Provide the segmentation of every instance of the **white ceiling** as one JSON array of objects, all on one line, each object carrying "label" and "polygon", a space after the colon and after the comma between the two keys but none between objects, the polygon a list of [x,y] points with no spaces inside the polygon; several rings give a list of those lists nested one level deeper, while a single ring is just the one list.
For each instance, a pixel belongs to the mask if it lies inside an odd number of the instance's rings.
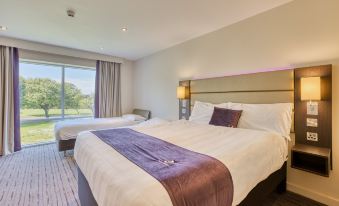
[{"label": "white ceiling", "polygon": [[[0,31],[0,36],[5,36],[83,50],[121,57],[133,60],[143,57],[158,51],[188,40],[216,30],[286,3],[292,0],[0,0],[0,25],[9,27],[7,31]],[[76,14],[75,18],[68,18],[65,11],[69,8],[75,9]],[[128,27],[128,32],[122,32],[121,27]]]}]

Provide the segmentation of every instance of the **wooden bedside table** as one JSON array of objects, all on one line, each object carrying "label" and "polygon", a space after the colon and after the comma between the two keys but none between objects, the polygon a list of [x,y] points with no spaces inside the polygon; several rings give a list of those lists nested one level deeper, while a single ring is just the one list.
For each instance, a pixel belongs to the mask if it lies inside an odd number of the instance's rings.
[{"label": "wooden bedside table", "polygon": [[292,147],[291,154],[291,167],[293,168],[302,170],[313,173],[323,176],[327,177],[329,176],[330,158],[331,150],[327,148],[311,146],[310,145],[298,144],[297,144]]}]

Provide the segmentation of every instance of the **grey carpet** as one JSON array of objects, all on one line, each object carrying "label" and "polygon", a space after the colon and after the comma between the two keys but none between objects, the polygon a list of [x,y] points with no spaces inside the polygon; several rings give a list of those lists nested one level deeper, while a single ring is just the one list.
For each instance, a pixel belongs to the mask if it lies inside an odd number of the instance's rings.
[{"label": "grey carpet", "polygon": [[76,178],[77,174],[76,167],[73,158],[69,157],[65,158],[62,153],[57,152],[55,143],[41,146],[37,146],[26,148],[19,152],[5,157],[0,157],[0,205],[30,205],[34,206],[59,205],[57,206],[66,205],[75,206],[80,205],[77,194],[77,182]]},{"label": "grey carpet", "polygon": [[[19,152],[5,157],[0,157],[0,205],[19,205],[46,206],[44,205],[61,206],[76,206],[80,204],[77,194],[77,174],[75,161],[71,156],[65,157],[56,150],[56,144],[43,145],[26,148]],[[265,206],[320,206],[321,204],[295,194],[288,192],[282,195],[272,194],[263,205]]]}]

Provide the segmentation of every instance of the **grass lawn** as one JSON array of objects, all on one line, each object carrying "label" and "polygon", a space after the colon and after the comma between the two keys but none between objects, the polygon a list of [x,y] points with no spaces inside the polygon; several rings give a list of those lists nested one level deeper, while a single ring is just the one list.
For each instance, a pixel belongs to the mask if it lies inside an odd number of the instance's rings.
[{"label": "grass lawn", "polygon": [[[23,145],[28,144],[32,144],[44,142],[51,141],[55,139],[54,134],[54,126],[57,121],[53,120],[44,119],[44,111],[41,109],[20,109],[20,117],[22,121],[21,124],[21,141]],[[89,109],[79,109],[78,111],[74,109],[65,109],[65,116],[91,116],[93,112]],[[49,111],[50,117],[61,117],[61,109],[52,109]],[[42,121],[38,121],[39,118]]]},{"label": "grass lawn", "polygon": [[22,123],[21,126],[21,141],[23,145],[28,144],[32,144],[42,142],[50,141],[55,139],[54,136],[54,127],[55,121],[41,121],[37,122],[32,122]]},{"label": "grass lawn", "polygon": [[[41,109],[21,109],[20,112],[20,116],[22,119],[29,118],[40,117],[44,117],[44,111]],[[65,109],[65,116],[70,115],[84,115],[89,116],[87,115],[92,115],[92,110],[90,109],[79,109],[78,111],[74,109]],[[61,116],[61,109],[50,109],[49,112],[50,117],[57,116]]]}]

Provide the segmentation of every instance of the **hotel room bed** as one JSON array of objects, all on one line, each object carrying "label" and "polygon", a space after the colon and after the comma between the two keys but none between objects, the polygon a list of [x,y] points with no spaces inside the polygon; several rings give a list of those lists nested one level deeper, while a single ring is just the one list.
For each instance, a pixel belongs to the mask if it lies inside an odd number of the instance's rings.
[{"label": "hotel room bed", "polygon": [[[245,198],[258,184],[283,167],[287,157],[287,142],[286,138],[270,132],[246,129],[221,127],[196,123],[184,120],[181,120],[154,126],[148,126],[132,127],[135,131],[161,139],[187,149],[193,151],[213,157],[222,162],[230,171],[234,186],[233,205],[237,205],[243,202]],[[127,159],[91,132],[82,132],[78,137],[74,155],[79,168],[79,194],[83,205],[172,205],[170,197],[163,186],[155,179],[139,167]],[[84,194],[80,192],[86,191],[90,194]],[[88,198],[93,196],[92,203]],[[282,176],[287,174],[282,172]]]},{"label": "hotel room bed", "polygon": [[[150,111],[138,109],[134,109],[132,115],[128,115],[120,117],[105,118],[85,119],[80,119],[61,121],[56,124],[54,130],[55,136],[57,143],[59,151],[64,151],[73,149],[78,134],[83,131],[104,129],[122,127],[135,125],[149,119],[150,117]],[[135,118],[133,115],[137,115],[140,118]]]},{"label": "hotel room bed", "polygon": [[[132,127],[136,132],[149,137],[166,141],[180,147],[217,160],[225,166],[233,181],[233,201],[216,205],[259,205],[267,195],[276,189],[280,192],[286,191],[286,179],[288,144],[293,127],[293,117],[294,83],[293,69],[284,71],[279,71],[239,75],[179,82],[179,84],[187,87],[189,92],[188,97],[185,101],[179,100],[179,118],[189,118],[189,121],[182,120],[149,127]],[[143,166],[133,161],[120,150],[106,142],[104,138],[98,133],[85,132],[80,134],[75,149],[75,158],[78,164],[78,171],[79,197],[83,206],[104,205],[172,205],[173,195],[161,180]],[[216,126],[210,125],[216,107],[242,113],[236,128],[228,128],[226,124],[222,126]],[[145,145],[140,147],[136,135],[134,141],[126,141],[135,151],[139,151],[142,156],[147,156],[149,151],[152,160],[163,162],[162,154],[153,155],[168,148],[155,149],[149,148]],[[181,192],[183,196],[187,194],[191,197],[197,197],[206,196],[206,198],[215,199],[221,191],[215,187],[207,193],[212,195],[196,195],[192,192]],[[193,184],[185,185],[189,188],[194,187],[195,192],[197,182],[204,182],[197,189],[203,188],[212,181],[199,181],[193,180]],[[209,174],[215,172],[203,172],[199,170],[206,164],[195,167],[199,172],[194,171],[193,176]],[[121,140],[116,131],[105,131],[111,134],[112,142]],[[179,165],[174,163],[174,167],[183,167],[182,171],[187,172],[185,165],[191,161],[186,161]],[[181,178],[181,173],[170,172],[166,173]],[[223,120],[234,120],[234,116],[229,116]],[[171,160],[176,160],[171,156],[166,156],[165,160]],[[196,204],[191,205],[205,205],[193,200]],[[225,182],[222,178],[216,182]],[[179,182],[175,178],[173,182]],[[185,202],[187,198],[182,198]]]}]

